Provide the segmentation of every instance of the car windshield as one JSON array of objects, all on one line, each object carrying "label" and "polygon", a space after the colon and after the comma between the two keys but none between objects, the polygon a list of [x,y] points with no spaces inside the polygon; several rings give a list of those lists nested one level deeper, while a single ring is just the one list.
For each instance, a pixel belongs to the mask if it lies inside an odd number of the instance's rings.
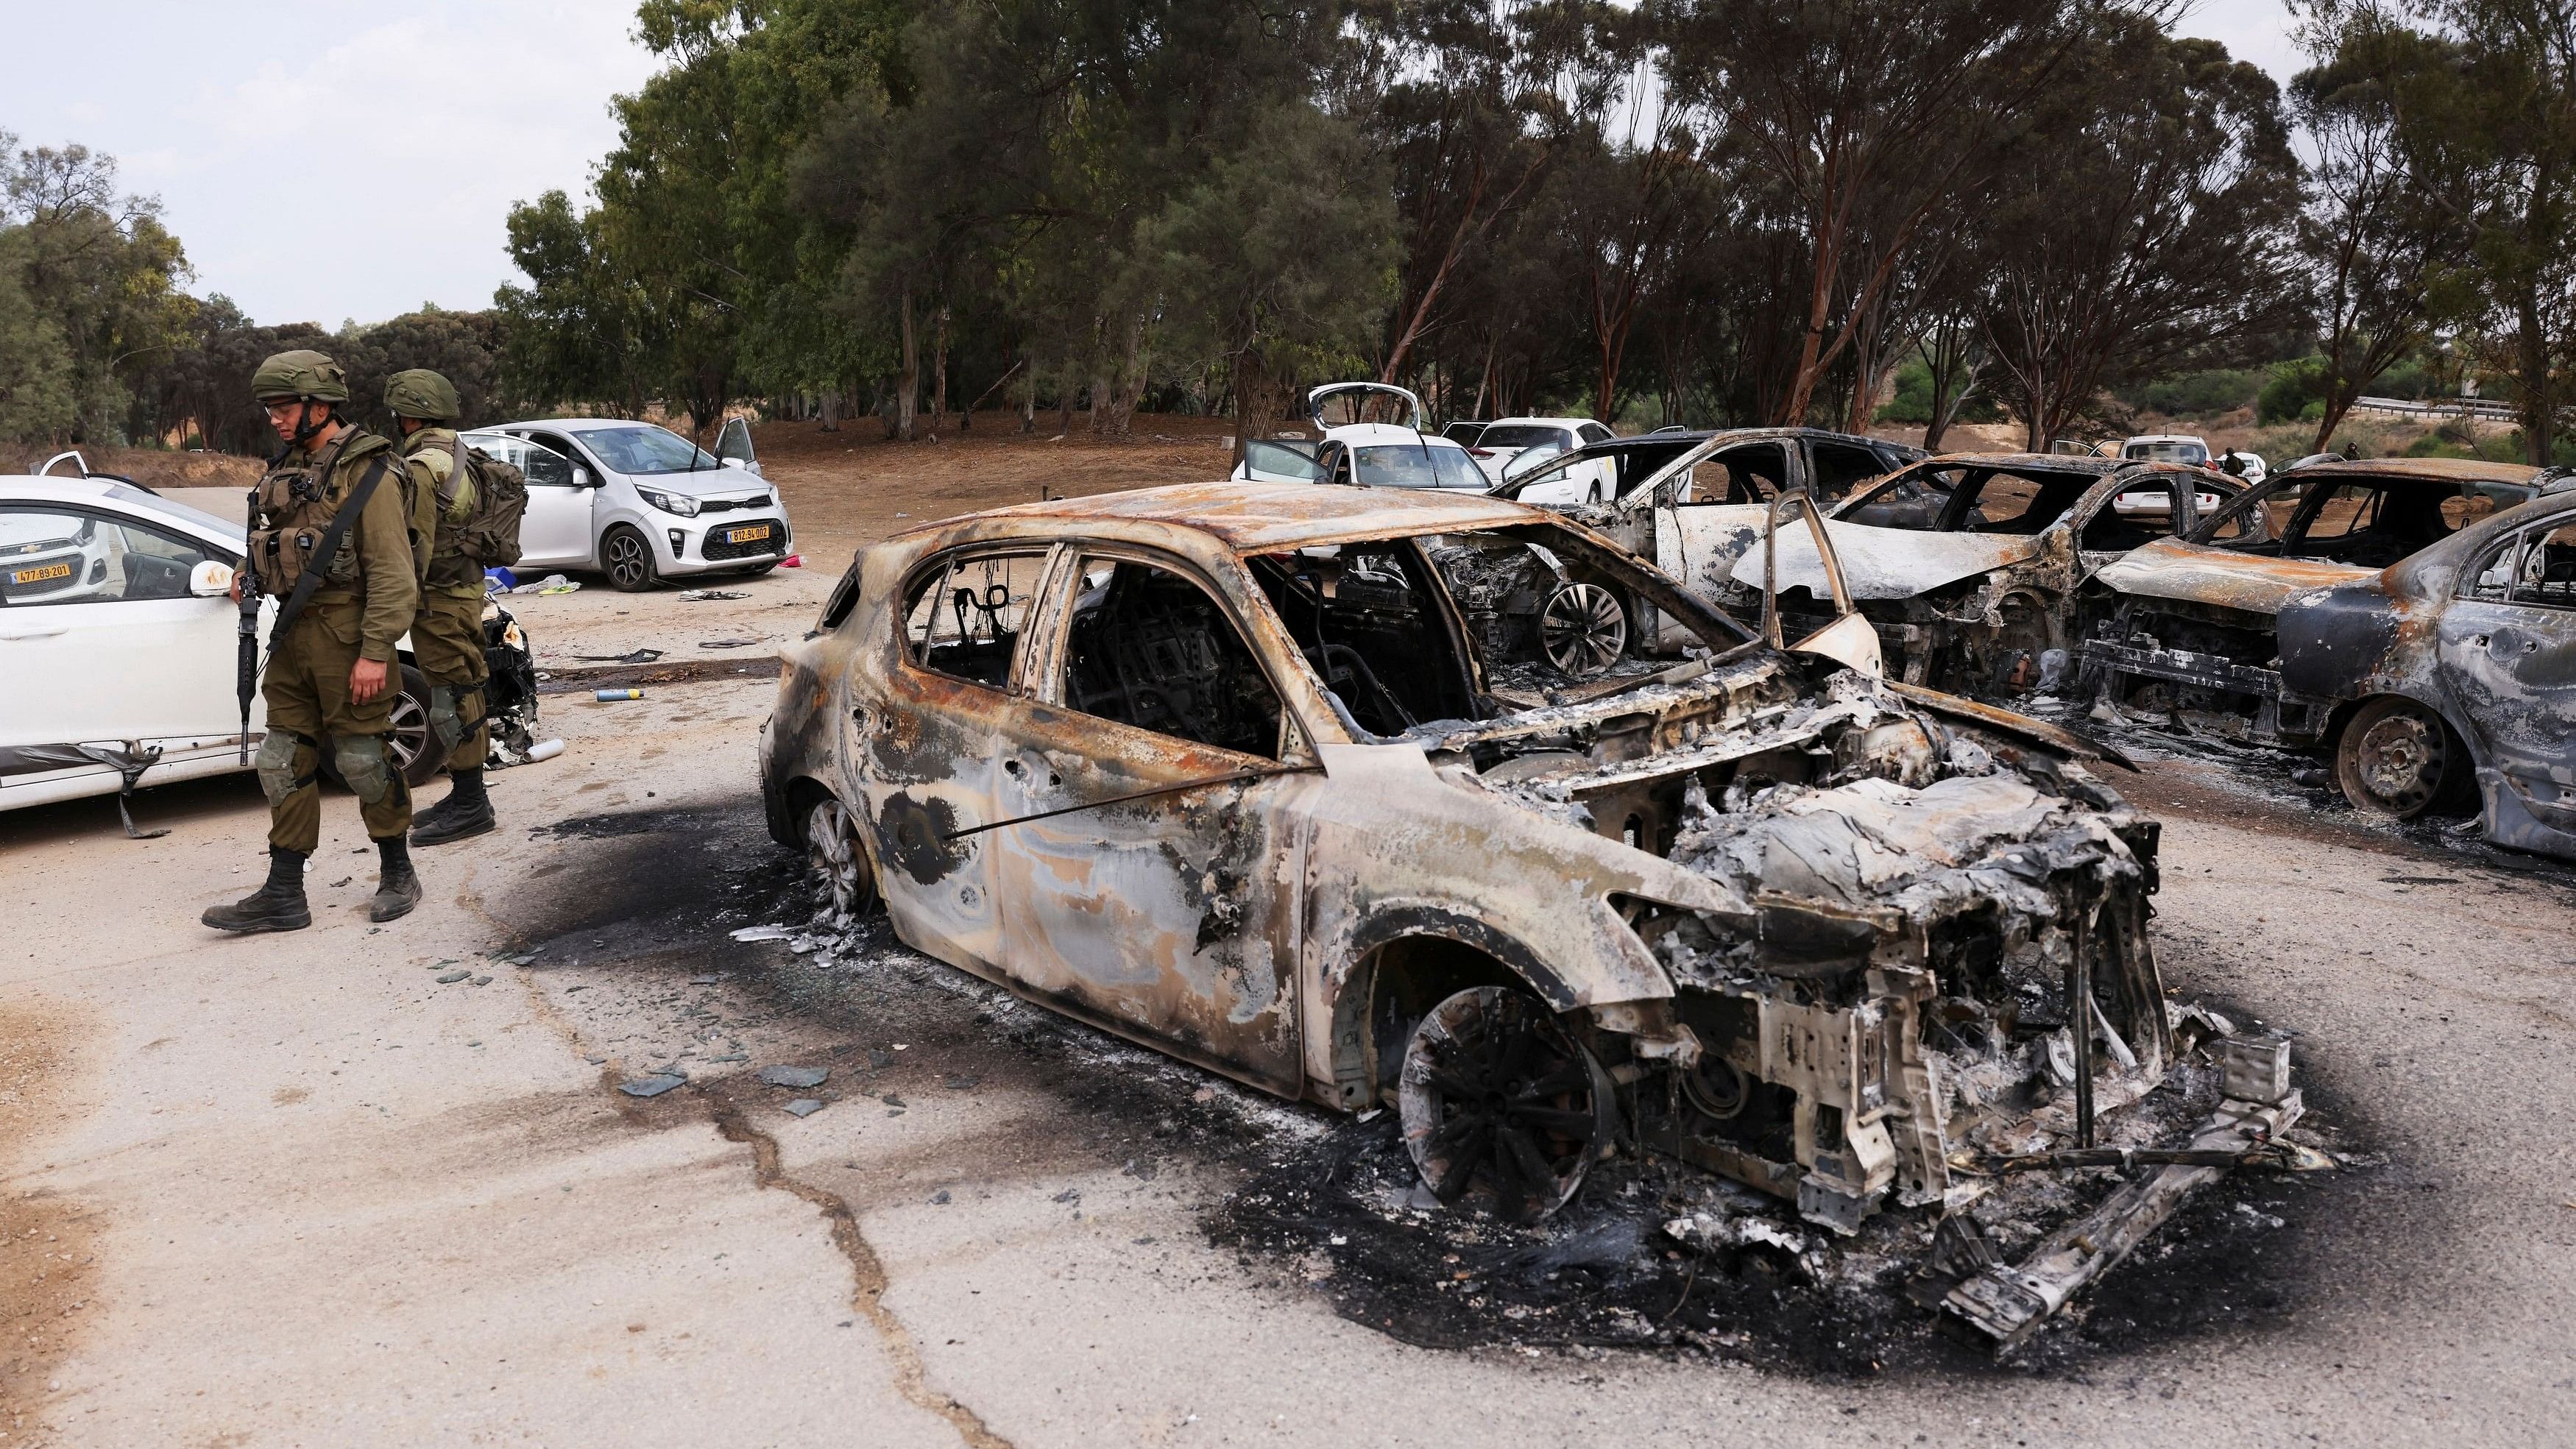
[{"label": "car windshield", "polygon": [[[1652,603],[1680,637],[1716,653],[1752,637],[1729,617],[1687,595],[1667,576],[1564,527],[1536,524],[1303,548],[1253,556],[1246,560],[1289,635],[1349,721],[1374,734],[1390,737],[1437,722],[1484,718],[1544,705],[1549,692],[1576,684],[1642,677],[1667,669],[1675,661],[1629,648],[1627,616],[1618,596]],[[1464,625],[1463,636],[1445,627],[1430,585],[1435,573]],[[1482,668],[1485,701],[1473,689],[1470,658]],[[1564,613],[1571,604],[1597,605],[1569,625]]]},{"label": "car windshield", "polygon": [[160,495],[121,484],[109,486],[106,496],[126,506],[139,509],[203,529],[211,529],[221,535],[238,539],[244,526]]},{"label": "car windshield", "polygon": [[1477,439],[1477,446],[1488,448],[1531,448],[1551,444],[1561,449],[1567,442],[1567,430],[1551,425],[1495,425],[1486,427]]},{"label": "car windshield", "polygon": [[639,424],[583,430],[579,437],[610,469],[633,476],[712,470],[721,466],[718,459],[666,428]]},{"label": "car windshield", "polygon": [[1485,481],[1463,449],[1448,446],[1436,447],[1426,444],[1365,445],[1354,450],[1359,482],[1370,485],[1403,488],[1483,488]]},{"label": "car windshield", "polygon": [[2130,443],[2123,451],[2126,459],[2172,462],[2194,465],[2208,462],[2209,454],[2205,446],[2196,442]]}]

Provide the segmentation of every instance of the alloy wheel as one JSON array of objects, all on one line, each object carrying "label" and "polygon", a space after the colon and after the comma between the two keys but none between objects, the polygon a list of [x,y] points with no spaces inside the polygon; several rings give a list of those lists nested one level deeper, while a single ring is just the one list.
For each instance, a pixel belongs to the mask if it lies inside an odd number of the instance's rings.
[{"label": "alloy wheel", "polygon": [[1567,675],[1585,677],[1597,674],[1614,665],[1625,651],[1628,634],[1625,611],[1612,591],[1594,584],[1578,582],[1562,585],[1547,601],[1540,618],[1541,646],[1552,664]]},{"label": "alloy wheel", "polygon": [[1406,1146],[1433,1195],[1450,1204],[1478,1195],[1505,1217],[1525,1221],[1545,1217],[1569,1200],[1612,1137],[1612,1088],[1595,1059],[1565,1032],[1542,1002],[1524,992],[1488,985],[1456,993],[1432,1009],[1411,1034],[1399,1079],[1399,1109]]}]

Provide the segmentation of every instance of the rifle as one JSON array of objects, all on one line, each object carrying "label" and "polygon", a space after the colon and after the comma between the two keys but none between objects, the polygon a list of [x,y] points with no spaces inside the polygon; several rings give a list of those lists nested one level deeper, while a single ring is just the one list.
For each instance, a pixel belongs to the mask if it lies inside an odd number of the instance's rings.
[{"label": "rifle", "polygon": [[[241,765],[249,765],[248,731],[253,700],[257,691],[260,666],[257,625],[263,595],[256,567],[256,555],[249,545],[248,533],[258,530],[260,489],[256,485],[250,491],[243,563],[236,577],[239,611],[237,626],[237,692],[241,723],[239,743]],[[270,473],[282,464],[287,454],[283,449],[268,465]]]}]

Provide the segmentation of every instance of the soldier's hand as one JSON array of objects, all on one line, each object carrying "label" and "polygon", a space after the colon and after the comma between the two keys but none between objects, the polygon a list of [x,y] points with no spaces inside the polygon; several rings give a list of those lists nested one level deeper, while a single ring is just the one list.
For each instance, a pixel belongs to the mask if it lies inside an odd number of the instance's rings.
[{"label": "soldier's hand", "polygon": [[236,605],[241,601],[242,577],[240,569],[234,569],[228,588],[228,596]]},{"label": "soldier's hand", "polygon": [[353,664],[349,683],[352,702],[364,704],[383,692],[386,686],[390,668],[385,663],[361,658]]}]

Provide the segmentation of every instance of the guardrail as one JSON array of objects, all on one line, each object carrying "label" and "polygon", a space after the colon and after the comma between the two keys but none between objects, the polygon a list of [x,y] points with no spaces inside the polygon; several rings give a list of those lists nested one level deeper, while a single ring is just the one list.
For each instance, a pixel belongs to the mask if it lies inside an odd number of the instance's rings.
[{"label": "guardrail", "polygon": [[2363,396],[2355,400],[2352,411],[2407,416],[2441,416],[2512,422],[2520,420],[2520,410],[2512,404],[2476,398],[2450,398],[2422,401],[2380,397]]}]

